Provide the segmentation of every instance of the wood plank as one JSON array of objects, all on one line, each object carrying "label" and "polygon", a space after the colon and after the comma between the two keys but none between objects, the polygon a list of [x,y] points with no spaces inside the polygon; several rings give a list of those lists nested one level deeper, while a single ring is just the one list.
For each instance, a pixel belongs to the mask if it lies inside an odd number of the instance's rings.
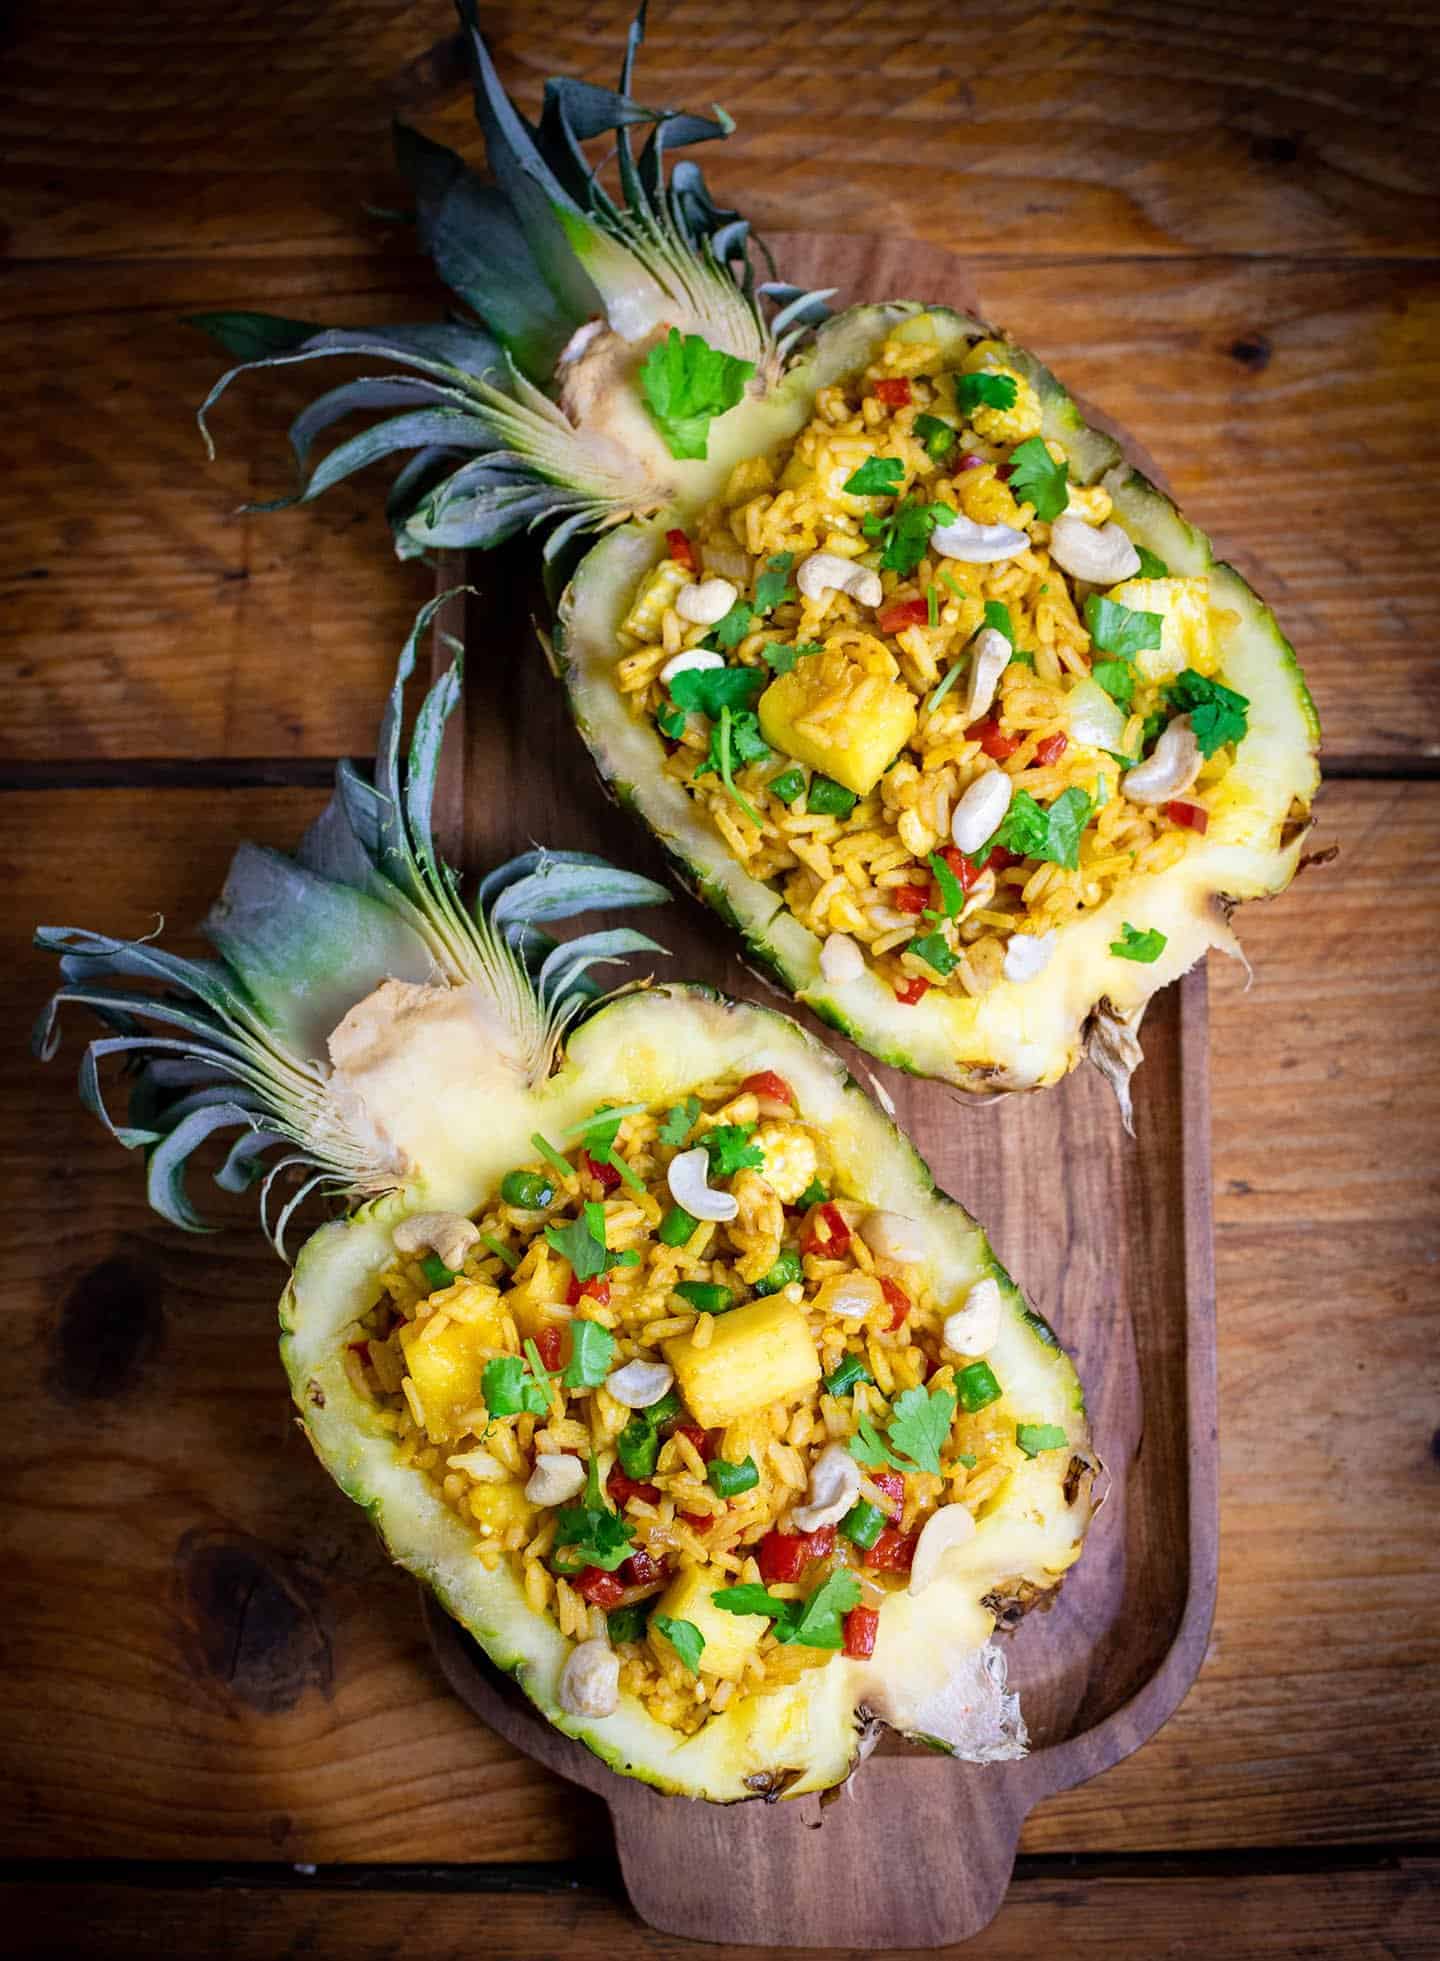
[{"label": "wood plank", "polygon": [[[206,464],[191,416],[222,364],[216,350],[177,320],[193,311],[252,303],[333,322],[423,316],[438,309],[426,272],[391,235],[371,262],[192,261],[116,268],[97,299],[91,271],[68,264],[20,271],[0,311],[0,362],[22,368],[39,333],[64,384],[22,395],[11,416],[10,497],[0,515],[0,645],[20,685],[9,697],[4,754],[33,761],[208,755],[281,758],[367,751],[395,652],[429,584],[426,569],[395,563],[380,515],[384,475],[371,470],[302,511],[240,518],[238,504],[289,490],[286,421],[321,385],[312,372],[249,378],[217,410],[218,462]],[[1292,260],[1110,261],[1083,269],[991,257],[974,265],[899,242],[880,262],[879,296],[915,291],[955,299],[976,283],[983,303],[1155,456],[1182,503],[1273,602],[1307,666],[1327,730],[1327,759],[1404,768],[1440,754],[1440,707],[1431,624],[1440,618],[1440,566],[1423,529],[1431,505],[1428,404],[1440,397],[1440,271],[1433,267],[1316,265]],[[796,273],[822,279],[832,254],[812,238],[781,254]]]},{"label": "wood plank", "polygon": [[[646,1927],[616,1898],[594,1890],[530,1892],[342,1889],[325,1873],[290,1887],[237,1882],[201,1892],[181,1885],[12,1883],[0,1889],[7,1924],[28,1929],[28,1955],[146,1961],[157,1954],[223,1954],[227,1961],[274,1961],[274,1956],[343,1956],[345,1961],[461,1961],[482,1947],[487,1956],[525,1961],[608,1961],[620,1951],[647,1961],[689,1961],[700,1952],[714,1961],[779,1961],[794,1948],[695,1944]],[[1088,1872],[1086,1868],[1018,1878],[1000,1915],[985,1932],[958,1947],[889,1949],[889,1960],[1026,1961],[1043,1952],[1106,1961],[1115,1955],[1202,1954],[1227,1961],[1320,1954],[1358,1961],[1418,1961],[1433,1954],[1440,1860],[1408,1855],[1369,1867],[1297,1872]]]},{"label": "wood plank", "polygon": [[[1207,252],[1399,255],[1434,253],[1435,21],[1398,1],[1304,17],[1229,0],[1201,11],[1172,0],[1117,14],[1096,0],[1042,15],[944,10],[913,0],[857,12],[846,0],[775,0],[762,14],[733,0],[673,0],[652,12],[638,90],[645,101],[723,102],[740,124],[719,174],[726,193],[763,225],[805,222],[832,234],[909,232],[962,251],[1176,254]],[[435,98],[435,69],[415,60],[455,26],[444,0],[353,0],[302,10],[196,10],[173,1],[131,3],[80,24],[59,11],[32,10],[8,48],[11,252],[22,258],[264,252],[282,258],[362,248],[361,205],[395,200],[384,168],[384,129],[396,97],[414,113]],[[631,0],[599,0],[579,13],[561,0],[481,8],[503,78],[533,114],[544,77],[560,71],[613,86]],[[439,120],[457,132],[469,126],[457,102]]]},{"label": "wood plank", "polygon": [[[514,1757],[454,1704],[429,1658],[411,1590],[386,1569],[360,1517],[327,1487],[292,1429],[269,1339],[280,1271],[248,1225],[199,1241],[165,1229],[145,1210],[138,1173],[72,1098],[80,1027],[45,1072],[11,1047],[0,1064],[11,1114],[0,1149],[12,1220],[6,1314],[22,1379],[0,1457],[12,1527],[0,1613],[9,1632],[5,1730],[14,1803],[12,1856],[401,1860],[562,1858],[605,1842],[599,1808]],[[1154,1742],[1099,1781],[1041,1806],[1021,1842],[1029,1852],[1419,1839],[1440,1827],[1440,1577],[1430,1517],[1437,1358],[1419,1323],[1433,1290],[1433,1200],[1440,1079],[1431,930],[1440,847],[1440,788],[1346,783],[1326,793],[1322,841],[1341,844],[1341,860],[1241,923],[1260,978],[1247,996],[1237,972],[1213,969],[1223,1516],[1221,1603],[1209,1659],[1191,1696]],[[7,796],[3,860],[13,916],[139,932],[163,908],[179,940],[215,890],[237,834],[288,844],[320,800],[315,791],[118,791]],[[3,970],[12,1027],[28,1025],[52,980],[38,956],[19,948]],[[1383,902],[1387,931],[1379,978],[1365,931]]]}]

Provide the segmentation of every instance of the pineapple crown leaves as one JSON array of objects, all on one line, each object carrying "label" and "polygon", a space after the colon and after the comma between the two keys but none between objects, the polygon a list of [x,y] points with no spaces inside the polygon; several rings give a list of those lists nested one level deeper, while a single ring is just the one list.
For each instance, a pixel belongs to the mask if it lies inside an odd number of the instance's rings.
[{"label": "pineapple crown leaves", "polygon": [[[300,483],[294,494],[251,509],[275,509],[307,501],[374,461],[410,451],[386,502],[399,556],[448,547],[490,547],[522,529],[548,526],[547,558],[576,535],[660,502],[651,470],[609,441],[591,441],[545,393],[591,323],[602,318],[624,340],[642,339],[662,324],[693,333],[773,377],[803,335],[826,318],[826,294],[756,277],[749,221],[715,203],[694,160],[666,155],[731,133],[730,118],[647,108],[629,94],[644,27],[643,5],[630,27],[617,91],[566,77],[548,81],[538,125],[520,115],[501,86],[470,0],[456,0],[474,69],[476,110],[495,183],[484,183],[453,151],[400,124],[395,131],[397,161],[414,190],[419,238],[465,314],[451,324],[326,331],[306,322],[252,313],[206,314],[192,320],[241,361],[218,381],[198,415],[208,447],[207,413],[237,376],[251,368],[346,356],[397,362],[406,372],[366,377],[331,390],[298,416],[289,433]],[[316,439],[350,414],[397,410],[311,465]],[[596,138],[612,138],[621,196],[611,197],[582,147]],[[637,156],[633,136],[648,130]]]},{"label": "pineapple crown leaves", "polygon": [[[532,1085],[548,1076],[567,1029],[603,995],[592,968],[665,949],[632,928],[610,928],[557,942],[545,925],[585,912],[665,903],[665,888],[587,854],[533,849],[488,873],[467,906],[458,874],[437,854],[431,829],[435,778],[444,729],[459,696],[459,660],[427,693],[402,762],[403,694],[421,639],[448,594],[423,608],[402,653],[379,735],[373,776],[346,762],[338,767],[335,793],[292,857],[245,843],[235,852],[222,895],[201,927],[220,959],[181,959],[146,939],[129,941],[72,928],[40,927],[35,943],[59,957],[61,983],[34,1031],[35,1052],[48,1061],[59,1047],[59,1011],[73,1003],[94,1011],[108,1032],[87,1045],[78,1073],[81,1099],[124,1147],[145,1152],[149,1201],[166,1219],[188,1230],[208,1229],[187,1195],[185,1173],[192,1153],[220,1130],[238,1132],[215,1176],[223,1190],[245,1190],[262,1178],[261,1214],[277,1251],[295,1211],[311,1193],[372,1194],[396,1182],[333,1094],[327,1038],[348,1011],[389,979],[478,990],[504,1032],[509,1059]],[[117,1122],[106,1105],[100,1066],[122,1058],[131,1082],[126,1120]],[[271,1223],[269,1199],[278,1175],[296,1168],[305,1174]]]}]

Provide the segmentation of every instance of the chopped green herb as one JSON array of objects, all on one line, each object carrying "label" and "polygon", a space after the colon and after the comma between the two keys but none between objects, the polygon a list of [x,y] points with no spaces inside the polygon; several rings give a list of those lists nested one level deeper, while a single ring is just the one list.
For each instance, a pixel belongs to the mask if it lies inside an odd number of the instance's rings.
[{"label": "chopped green herb", "polygon": [[765,684],[765,675],[761,669],[739,666],[713,668],[688,668],[675,675],[670,685],[672,697],[682,707],[703,713],[712,721],[717,721],[723,707],[738,711],[750,709]]},{"label": "chopped green herb", "polygon": [[1165,578],[1169,576],[1169,568],[1165,562],[1145,546],[1137,544],[1135,548],[1140,560],[1139,577],[1146,580]]},{"label": "chopped green herb", "polygon": [[454,1282],[456,1275],[437,1255],[433,1253],[424,1257],[420,1262],[421,1270],[432,1291],[449,1287]]},{"label": "chopped green herb", "polygon": [[663,1244],[673,1248],[686,1245],[700,1222],[680,1206],[673,1206],[665,1213],[658,1230],[658,1237]]},{"label": "chopped green herb", "polygon": [[943,977],[953,972],[958,962],[958,957],[951,949],[941,933],[935,932],[910,941],[906,950],[921,959],[935,972]]},{"label": "chopped green herb", "polygon": [[539,1154],[544,1157],[563,1181],[573,1175],[573,1167],[566,1158],[539,1133],[532,1134],[530,1141]]},{"label": "chopped green herb", "polygon": [[900,1468],[912,1467],[931,1474],[939,1474],[941,1467],[940,1453],[947,1438],[956,1407],[956,1392],[948,1388],[928,1391],[921,1385],[906,1391],[895,1400],[888,1435],[891,1446],[910,1462]]},{"label": "chopped green herb", "polygon": [[668,1109],[659,1129],[659,1142],[671,1147],[678,1147],[684,1144],[700,1113],[700,1099],[692,1095]]},{"label": "chopped green herb", "polygon": [[955,1384],[961,1407],[968,1413],[978,1412],[999,1399],[1003,1392],[989,1364],[982,1360],[971,1364],[957,1374]]},{"label": "chopped green herb", "polygon": [[617,1456],[623,1473],[634,1481],[641,1482],[647,1480],[656,1468],[660,1443],[655,1425],[649,1419],[649,1411],[632,1418],[620,1432],[616,1440]]},{"label": "chopped green herb", "polygon": [[940,418],[928,413],[921,413],[915,416],[912,426],[913,433],[922,444],[931,460],[938,462],[943,460],[953,449],[958,439],[958,433],[954,427]]},{"label": "chopped green herb", "polygon": [[1016,1425],[1016,1442],[1027,1457],[1032,1458],[1043,1452],[1067,1446],[1069,1439],[1063,1427],[1052,1424],[1022,1424]]},{"label": "chopped green herb", "polygon": [[859,1462],[872,1468],[901,1468],[891,1453],[868,1416],[863,1415],[858,1418],[856,1433],[847,1441],[847,1450]]},{"label": "chopped green herb", "polygon": [[816,1205],[827,1202],[829,1195],[827,1189],[817,1176],[795,1202],[796,1208],[800,1210],[807,1210]]},{"label": "chopped green herb", "polygon": [[672,701],[666,701],[657,709],[655,719],[658,727],[665,736],[672,741],[679,741],[685,732],[688,712]]},{"label": "chopped green herb", "polygon": [[786,805],[792,805],[805,789],[805,778],[803,770],[796,766],[791,766],[770,780],[766,787],[769,793]]},{"label": "chopped green herb", "polygon": [[969,414],[981,407],[993,407],[1003,411],[1014,407],[1017,395],[1017,382],[1009,375],[980,371],[955,375],[954,384],[957,406],[962,413]]},{"label": "chopped green herb", "polygon": [[1086,624],[1094,644],[1104,651],[1128,660],[1140,652],[1161,647],[1164,621],[1162,614],[1130,608],[1118,602],[1093,593],[1087,597],[1084,608]]},{"label": "chopped green herb", "polygon": [[1010,457],[1011,472],[1009,487],[1017,501],[1031,503],[1040,522],[1050,522],[1063,511],[1068,500],[1068,463],[1055,463],[1042,437],[1035,436],[1017,446]]},{"label": "chopped green herb", "polygon": [[[759,830],[762,821],[753,807],[736,787],[733,780],[732,743],[736,738],[735,718],[730,708],[722,708],[716,738],[718,745],[718,766],[722,784],[732,800]],[[758,718],[746,711],[741,718],[744,726],[740,739],[748,746],[758,743],[760,753],[752,756],[751,760],[767,759],[771,753],[759,732]]]},{"label": "chopped green herb", "polygon": [[862,496],[897,496],[906,467],[900,458],[871,456],[849,478],[843,486],[845,493]]},{"label": "chopped green herb", "polygon": [[721,1458],[712,1459],[707,1468],[707,1480],[717,1495],[728,1500],[753,1488],[759,1481],[759,1473],[752,1456],[748,1455],[740,1464],[733,1464]]},{"label": "chopped green herb", "polygon": [[1127,659],[1096,661],[1091,670],[1091,678],[1122,707],[1128,708],[1131,704],[1138,677],[1133,664]]},{"label": "chopped green herb", "polygon": [[873,1378],[861,1358],[852,1352],[847,1352],[829,1375],[824,1378],[824,1386],[827,1393],[834,1397],[839,1397],[850,1393],[859,1382],[872,1382]]},{"label": "chopped green herb", "polygon": [[589,1154],[594,1159],[610,1149],[616,1141],[622,1121],[629,1116],[642,1113],[645,1106],[639,1102],[621,1106],[602,1104],[586,1118],[563,1133],[566,1141],[583,1139]]},{"label": "chopped green herb", "polygon": [[512,1270],[519,1266],[519,1256],[490,1235],[482,1233],[479,1241],[508,1268]]},{"label": "chopped green herb", "polygon": [[940,579],[954,595],[963,599],[966,595],[965,589],[947,569],[941,567],[938,575]]},{"label": "chopped green herb", "polygon": [[518,1356],[497,1357],[487,1362],[482,1373],[482,1395],[486,1409],[492,1417],[523,1413],[539,1416],[548,1414],[550,1409],[549,1375],[540,1364],[537,1350],[534,1357],[535,1371],[532,1375],[525,1359]]},{"label": "chopped green herb", "polygon": [[933,629],[938,627],[940,619],[938,589],[932,582],[926,589],[925,595],[927,607],[927,625]]},{"label": "chopped green herb", "polygon": [[1248,730],[1249,699],[1188,667],[1164,691],[1167,699],[1183,712],[1188,713],[1191,727],[1203,756],[1208,758],[1224,745],[1241,741]]},{"label": "chopped green herb", "polygon": [[962,657],[955,662],[932,693],[925,705],[925,712],[927,716],[933,713],[958,678],[963,668],[969,663]]},{"label": "chopped green herb", "polygon": [[612,1645],[628,1642],[638,1642],[644,1638],[647,1624],[647,1602],[641,1601],[610,1610],[607,1616],[607,1634]]},{"label": "chopped green herb", "polygon": [[715,1315],[726,1311],[733,1305],[733,1293],[721,1284],[698,1281],[681,1281],[676,1284],[674,1291],[689,1303],[696,1311]]},{"label": "chopped green herb", "polygon": [[1158,929],[1139,930],[1126,921],[1122,928],[1122,940],[1110,943],[1110,952],[1120,958],[1143,964],[1153,964],[1158,958],[1167,943],[1167,936]]},{"label": "chopped green herb", "polygon": [[753,610],[758,614],[767,614],[783,603],[796,597],[796,589],[787,582],[787,575],[793,563],[793,552],[782,552],[768,559],[766,567],[757,578]]},{"label": "chopped green herb", "polygon": [[938,885],[944,917],[955,918],[964,910],[965,894],[957,876],[943,858],[937,853],[931,853],[927,861]]},{"label": "chopped green herb", "polygon": [[673,457],[703,460],[707,457],[708,429],[711,421],[739,403],[756,364],[709,346],[699,335],[684,335],[672,326],[664,342],[653,348],[642,365],[640,379],[643,397]]},{"label": "chopped green herb", "polygon": [[750,631],[756,612],[749,603],[738,599],[731,608],[711,629],[711,636],[716,647],[725,651],[733,651]]},{"label": "chopped green herb", "polygon": [[754,1291],[761,1296],[773,1295],[785,1287],[800,1281],[804,1277],[799,1253],[795,1249],[787,1248],[782,1250],[768,1272],[754,1284]]},{"label": "chopped green herb", "polygon": [[743,1615],[765,1615],[775,1620],[774,1633],[778,1643],[795,1643],[818,1648],[839,1649],[843,1641],[843,1617],[860,1600],[860,1583],[853,1573],[837,1570],[805,1602],[778,1598],[761,1585],[745,1584],[717,1590],[710,1595],[712,1604],[721,1611]]},{"label": "chopped green herb", "polygon": [[958,1453],[956,1461],[968,1469],[974,1469],[979,1461],[973,1453]]},{"label": "chopped green herb", "polygon": [[777,675],[792,672],[798,660],[822,652],[822,643],[801,642],[791,646],[772,643],[761,648],[761,656]]},{"label": "chopped green herb", "polygon": [[576,1317],[570,1324],[571,1354],[563,1372],[562,1381],[568,1389],[593,1388],[601,1386],[606,1379],[614,1353],[615,1339],[608,1329],[597,1322]]},{"label": "chopped green herb", "polygon": [[549,1206],[555,1198],[555,1186],[550,1180],[537,1173],[511,1171],[501,1182],[500,1195],[503,1202],[518,1209],[539,1210]]},{"label": "chopped green herb", "polygon": [[[571,1264],[577,1283],[603,1274],[611,1263],[604,1241],[604,1210],[597,1201],[587,1202],[585,1218],[572,1220],[561,1226],[546,1226],[545,1237],[548,1245]],[[598,1232],[592,1228],[592,1206],[600,1215]]]},{"label": "chopped green herb", "polygon": [[705,1644],[704,1636],[693,1623],[656,1614],[654,1618],[654,1626],[668,1641],[679,1659],[691,1673],[698,1673],[700,1660]]},{"label": "chopped green herb", "polygon": [[931,533],[936,527],[955,521],[956,511],[941,503],[929,504],[918,498],[910,498],[888,518],[867,518],[861,522],[865,535],[883,539],[881,566],[904,577],[915,571],[928,546]]},{"label": "chopped green herb", "polygon": [[984,605],[984,626],[999,632],[1013,647],[1015,643],[1015,633],[1009,608],[1005,603],[993,600],[987,600]]},{"label": "chopped green herb", "polygon": [[842,817],[848,815],[858,800],[856,795],[834,780],[822,774],[817,773],[811,777],[807,801],[808,813],[830,815]]},{"label": "chopped green herb", "polygon": [[888,1521],[886,1512],[864,1499],[858,1501],[840,1522],[839,1531],[854,1544],[868,1550],[875,1544]]},{"label": "chopped green herb", "polygon": [[997,832],[975,856],[981,862],[995,844],[1019,854],[1073,869],[1077,868],[1079,840],[1094,807],[1091,798],[1077,786],[1071,786],[1049,808],[1043,807],[1026,791],[1017,791]]},{"label": "chopped green herb", "polygon": [[601,1493],[597,1458],[590,1455],[583,1505],[563,1508],[555,1513],[555,1534],[552,1566],[564,1573],[575,1573],[590,1565],[612,1572],[627,1556],[634,1529],[606,1505]]},{"label": "chopped green herb", "polygon": [[751,1124],[715,1126],[703,1134],[699,1141],[707,1154],[712,1177],[726,1178],[747,1167],[763,1167],[765,1157],[761,1148],[749,1142],[757,1125]]}]

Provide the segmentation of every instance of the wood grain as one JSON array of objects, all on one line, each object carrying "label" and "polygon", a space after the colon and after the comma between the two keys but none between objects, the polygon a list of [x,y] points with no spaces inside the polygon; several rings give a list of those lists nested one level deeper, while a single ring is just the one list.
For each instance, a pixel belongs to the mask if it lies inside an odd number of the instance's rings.
[{"label": "wood grain", "polygon": [[[148,1961],[156,1954],[213,1954],[234,1961],[276,1961],[276,1957],[343,1957],[343,1961],[447,1961],[479,1951],[506,1961],[610,1961],[618,1952],[651,1961],[778,1961],[788,1950],[760,1946],[704,1948],[646,1927],[618,1900],[592,1889],[503,1892],[409,1888],[346,1890],[325,1873],[284,1887],[258,1880],[200,1891],[179,1885],[153,1890],[113,1883],[14,1883],[0,1888],[0,1905],[10,1926],[30,1929],[29,1956],[67,1958],[81,1952],[103,1961]],[[922,1954],[966,1961],[1029,1961],[1047,1952],[1085,1961],[1111,1961],[1115,1955],[1196,1955],[1235,1961],[1323,1956],[1345,1961],[1422,1961],[1433,1956],[1440,1861],[1421,1855],[1333,1871],[1123,1871],[1098,1875],[1069,1870],[1019,1877],[997,1920],[973,1941],[943,1950],[887,1949],[889,1961],[918,1961]]]},{"label": "wood grain", "polygon": [[[247,1222],[206,1241],[174,1234],[146,1211],[138,1171],[73,1099],[78,1023],[59,1061],[42,1071],[13,1044],[0,1063],[8,1115],[0,1160],[13,1219],[5,1310],[22,1388],[0,1452],[10,1520],[0,1619],[7,1631],[5,1743],[13,1856],[394,1860],[563,1858],[605,1843],[602,1812],[513,1755],[458,1707],[426,1651],[410,1587],[386,1569],[360,1517],[323,1479],[291,1426],[271,1339],[281,1272]],[[1419,1839],[1440,1829],[1440,1575],[1432,1530],[1437,1354],[1425,1328],[1432,1302],[1440,1019],[1431,935],[1440,847],[1440,789],[1347,783],[1326,792],[1321,841],[1340,844],[1341,860],[1241,922],[1258,981],[1212,967],[1223,1528],[1220,1606],[1205,1669],[1161,1735],[1098,1782],[1039,1806],[1021,1842],[1030,1852]],[[218,885],[235,836],[289,843],[320,800],[313,791],[117,791],[6,796],[3,862],[12,917],[143,932],[162,909],[179,944]],[[44,963],[18,944],[1,977],[12,1028],[27,1027],[52,981]],[[118,1260],[135,1272],[129,1295],[111,1271],[97,1311],[89,1276]],[[215,1668],[215,1625],[229,1626],[242,1666]],[[1384,902],[1388,951],[1378,973],[1368,923]],[[243,1574],[254,1569],[263,1613],[247,1627]],[[216,1578],[215,1533],[234,1551]]]}]

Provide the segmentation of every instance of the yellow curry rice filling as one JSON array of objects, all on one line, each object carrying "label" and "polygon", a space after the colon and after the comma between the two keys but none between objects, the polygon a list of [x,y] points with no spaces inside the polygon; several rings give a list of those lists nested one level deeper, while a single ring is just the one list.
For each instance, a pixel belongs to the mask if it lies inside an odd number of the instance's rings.
[{"label": "yellow curry rice filling", "polygon": [[[749,874],[774,885],[797,918],[820,937],[826,977],[843,982],[871,963],[904,1002],[936,987],[975,995],[1043,971],[1056,927],[1109,899],[1118,883],[1170,868],[1208,823],[1211,798],[1246,730],[1248,702],[1217,677],[1216,623],[1206,577],[1178,577],[1113,522],[1108,491],[1071,484],[1061,447],[1042,439],[1039,396],[995,341],[979,341],[954,372],[922,317],[895,331],[861,377],[820,391],[811,421],[787,448],[737,464],[726,488],[642,581],[623,623],[617,681],[636,714],[654,719],[668,750],[665,772],[684,785]],[[1154,961],[1165,942],[1140,919],[1115,947],[1128,958]]]},{"label": "yellow curry rice filling", "polygon": [[936,1299],[909,1222],[838,1191],[822,1133],[797,1118],[789,1084],[769,1070],[740,1082],[713,1082],[671,1109],[603,1108],[568,1138],[536,1138],[536,1159],[506,1176],[495,1200],[475,1222],[451,1221],[453,1269],[435,1253],[400,1256],[385,1278],[385,1296],[350,1336],[346,1368],[409,1464],[423,1470],[475,1533],[474,1554],[491,1569],[508,1560],[532,1605],[576,1643],[601,1643],[618,1663],[618,1684],[664,1722],[689,1733],[739,1695],[763,1691],[842,1654],[870,1654],[886,1592],[907,1585],[921,1529],[940,1506],[960,1504],[981,1518],[1016,1466],[1043,1450],[1066,1448],[1063,1429],[1020,1420],[985,1357],[1000,1329],[1000,1286],[985,1278],[959,1303]]}]

